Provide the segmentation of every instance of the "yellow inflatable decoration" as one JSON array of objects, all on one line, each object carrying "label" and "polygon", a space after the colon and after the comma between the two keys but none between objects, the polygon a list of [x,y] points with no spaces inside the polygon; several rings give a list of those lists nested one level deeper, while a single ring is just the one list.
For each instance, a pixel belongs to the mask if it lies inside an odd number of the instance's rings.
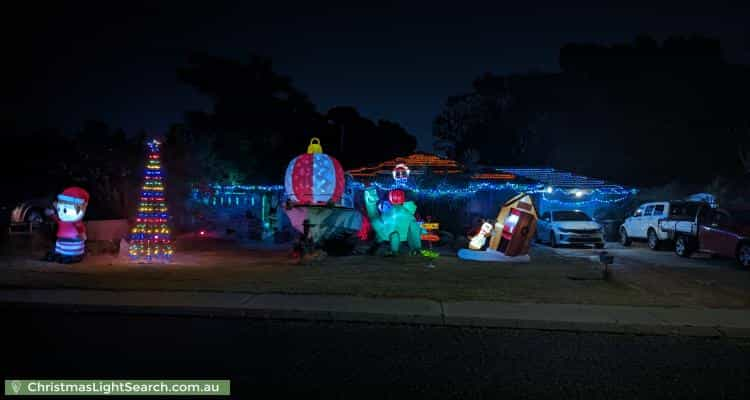
[{"label": "yellow inflatable decoration", "polygon": [[322,147],[320,143],[320,141],[317,137],[313,137],[311,140],[309,145],[307,149],[307,153],[310,154],[316,154],[321,153],[323,152]]}]

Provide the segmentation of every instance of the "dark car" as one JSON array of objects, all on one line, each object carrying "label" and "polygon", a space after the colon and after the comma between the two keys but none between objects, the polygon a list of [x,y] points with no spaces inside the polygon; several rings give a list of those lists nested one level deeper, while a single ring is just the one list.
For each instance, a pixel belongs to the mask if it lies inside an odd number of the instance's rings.
[{"label": "dark car", "polygon": [[695,251],[703,252],[719,256],[736,258],[743,267],[750,267],[750,209],[716,209],[705,206],[699,209],[693,220],[667,219],[660,221],[661,228],[668,232],[675,242],[675,252],[681,256],[688,256]]}]

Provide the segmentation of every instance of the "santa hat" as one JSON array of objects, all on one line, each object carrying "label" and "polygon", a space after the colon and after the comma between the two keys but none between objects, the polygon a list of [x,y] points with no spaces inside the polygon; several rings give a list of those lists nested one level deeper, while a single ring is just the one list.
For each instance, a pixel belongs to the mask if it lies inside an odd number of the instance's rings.
[{"label": "santa hat", "polygon": [[79,187],[70,187],[65,189],[62,193],[57,196],[58,201],[69,203],[76,205],[86,205],[89,200],[89,195],[87,191]]}]

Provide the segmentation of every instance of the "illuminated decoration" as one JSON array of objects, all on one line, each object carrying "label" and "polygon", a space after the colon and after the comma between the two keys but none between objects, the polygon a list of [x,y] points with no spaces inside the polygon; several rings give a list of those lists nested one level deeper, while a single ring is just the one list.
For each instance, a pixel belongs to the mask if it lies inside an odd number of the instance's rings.
[{"label": "illuminated decoration", "polygon": [[440,225],[438,222],[432,222],[431,217],[427,216],[427,222],[421,222],[420,224],[422,231],[421,240],[427,242],[428,249],[422,249],[420,252],[422,256],[428,259],[427,268],[434,268],[433,261],[439,257],[439,253],[433,250],[432,249],[432,244],[440,241],[439,231]]},{"label": "illuminated decoration", "polygon": [[148,150],[147,160],[141,193],[136,216],[136,222],[130,233],[129,254],[132,260],[144,262],[167,261],[172,257],[173,253],[170,230],[168,226],[168,217],[164,188],[161,161],[161,143],[154,139],[147,142]]},{"label": "illuminated decoration", "polygon": [[283,185],[221,185],[215,184],[210,186],[216,195],[235,195],[244,194],[247,192],[277,192],[285,190]]},{"label": "illuminated decoration", "polygon": [[513,180],[517,177],[515,175],[508,173],[478,173],[471,176],[471,179],[478,180]]},{"label": "illuminated decoration", "polygon": [[330,240],[337,240],[357,235],[361,236],[364,222],[363,215],[353,207],[353,193],[346,193],[347,178],[339,162],[331,156],[324,154],[318,138],[312,138],[306,153],[294,158],[287,167],[284,183],[285,194],[288,200],[287,206],[283,208],[293,228],[303,235],[298,245],[301,250],[300,254],[311,249],[310,246],[315,246]]},{"label": "illuminated decoration", "polygon": [[[543,207],[551,206],[565,208],[593,208],[623,202],[638,191],[596,179],[577,175],[549,168],[493,168],[493,172],[467,174],[461,179],[456,179],[463,170],[456,162],[431,155],[419,153],[408,157],[402,157],[379,164],[375,167],[362,168],[349,171],[352,177],[347,179],[345,191],[351,191],[352,196],[357,195],[368,185],[386,192],[396,189],[401,189],[419,197],[437,198],[446,197],[450,199],[471,197],[480,192],[524,192],[534,195]],[[193,188],[193,198],[208,206],[221,207],[247,207],[255,199],[247,194],[252,191],[281,193],[285,190],[283,185],[212,185],[201,190]],[[428,168],[435,174],[451,174],[450,181],[431,183],[429,187],[415,182],[401,183],[393,181],[393,168],[401,162],[410,164],[410,176],[419,175],[425,173],[418,168]],[[354,206],[352,201],[344,205],[344,194],[340,204],[350,208]],[[570,190],[581,190],[582,194],[579,198]],[[353,176],[357,177],[361,181],[354,181]]]},{"label": "illuminated decoration", "polygon": [[503,229],[498,250],[508,256],[516,256],[528,253],[531,239],[534,235],[536,228],[536,217],[531,213],[516,207],[512,207],[503,224]]},{"label": "illuminated decoration", "polygon": [[331,156],[324,154],[318,138],[313,138],[308,147],[307,153],[296,157],[289,163],[285,175],[284,186],[286,195],[293,203],[302,205],[311,204],[325,204],[329,202],[337,203],[341,198],[345,188],[345,179],[344,172],[339,162]]},{"label": "illuminated decoration", "polygon": [[543,201],[549,204],[570,207],[584,207],[595,203],[606,204],[611,204],[620,202],[626,200],[630,195],[630,194],[618,196],[619,197],[604,198],[600,198],[596,197],[581,201],[575,201],[561,200],[550,198],[543,194],[542,195]]},{"label": "illuminated decoration", "polygon": [[577,198],[580,198],[584,196],[584,194],[588,194],[586,193],[588,192],[580,189],[573,189],[569,192],[572,194]]},{"label": "illuminated decoration", "polygon": [[[393,184],[387,185],[371,181],[370,185],[382,191],[388,191],[396,189],[401,189],[409,191],[417,195],[434,198],[447,196],[452,197],[470,197],[481,191],[508,191],[523,192],[531,194],[559,194],[570,197],[569,192],[561,189],[554,189],[552,193],[542,185],[535,183],[530,184],[506,182],[506,183],[472,182],[461,186],[455,185],[441,184],[434,188],[422,188],[416,185],[399,185]],[[597,195],[585,201],[579,202],[558,200],[543,196],[545,200],[567,204],[584,204],[588,202],[605,203],[616,203],[625,200],[631,195],[638,192],[622,188],[618,189],[608,189],[592,189],[589,195]],[[365,185],[356,181],[353,185],[356,189],[364,189]]]},{"label": "illuminated decoration", "polygon": [[392,203],[390,201],[386,200],[381,200],[383,201],[378,202],[378,210],[382,213],[380,214],[389,212],[392,207]]},{"label": "illuminated decoration", "polygon": [[[520,193],[506,201],[501,208],[495,221],[495,225],[492,237],[490,241],[490,248],[496,250],[500,247],[500,243],[502,239],[502,235],[505,223],[511,223],[515,226],[518,221],[517,217],[511,217],[513,210],[521,210],[526,213],[531,215],[533,221],[528,223],[533,226],[533,231],[527,236],[532,237],[535,232],[537,216],[537,211],[530,196],[525,193]],[[524,251],[528,253],[528,245],[531,242],[527,243]],[[514,233],[512,228],[509,233]]]},{"label": "illuminated decoration", "polygon": [[[536,232],[537,213],[531,198],[527,193],[521,193],[504,202],[495,220],[494,226],[487,227],[488,223],[484,223],[478,235],[473,238],[468,249],[460,249],[457,257],[468,260],[504,262],[510,261],[517,262],[527,262],[531,260],[528,254],[531,240]],[[485,251],[477,251],[484,246],[484,239],[488,230],[492,228],[490,243]]]},{"label": "illuminated decoration", "polygon": [[360,230],[358,231],[356,235],[361,241],[365,241],[369,238],[372,227],[367,216],[363,215],[362,215],[361,219],[362,219]]},{"label": "illuminated decoration", "polygon": [[421,240],[426,241],[430,243],[440,241],[440,237],[438,233],[440,224],[436,222],[422,222],[420,225],[423,232],[421,235]]},{"label": "illuminated decoration", "polygon": [[407,182],[408,178],[410,174],[410,171],[407,165],[403,163],[398,163],[394,168],[392,172],[393,179],[398,183],[402,184]]},{"label": "illuminated decoration", "polygon": [[634,189],[627,189],[619,185],[612,184],[600,179],[592,178],[550,168],[508,168],[503,167],[495,169],[507,173],[511,173],[519,177],[542,184],[546,186],[544,193],[577,198],[582,198],[587,196],[602,197],[615,197],[606,199],[592,200],[607,203],[622,201],[628,196],[638,192]]},{"label": "illuminated decoration", "polygon": [[[407,190],[416,195],[433,198],[444,197],[454,198],[474,196],[477,192],[488,191],[505,191],[522,192],[530,194],[541,194],[541,200],[555,205],[581,207],[586,205],[619,203],[638,191],[634,189],[628,189],[599,179],[591,178],[549,168],[526,168],[504,167],[493,168],[493,171],[477,173],[468,176],[460,183],[441,182],[429,188],[410,183],[388,183],[384,180],[376,178],[392,171],[385,171],[386,167],[393,167],[401,162],[410,164],[412,175],[424,173],[418,167],[430,169],[433,174],[460,173],[464,172],[463,168],[453,161],[426,154],[418,154],[403,158],[397,158],[374,167],[362,168],[350,171],[352,175],[362,179],[379,190],[388,191],[395,189]],[[364,189],[365,185],[361,181],[353,184],[358,189]],[[581,193],[576,197],[576,191]]]},{"label": "illuminated decoration", "polygon": [[394,204],[390,209],[385,212],[379,212],[377,206],[379,200],[377,192],[375,188],[369,188],[364,191],[364,200],[368,218],[376,235],[375,239],[379,242],[386,242],[390,243],[390,250],[391,254],[398,254],[402,242],[407,242],[413,253],[421,249],[421,228],[414,215],[417,208],[414,202],[408,201],[398,205]]},{"label": "illuminated decoration", "polygon": [[396,189],[392,190],[388,193],[388,198],[389,202],[393,205],[400,205],[404,203],[405,201],[405,193],[403,190]]},{"label": "illuminated decoration", "polygon": [[493,226],[489,222],[484,222],[481,227],[479,232],[475,236],[471,238],[469,244],[469,248],[473,250],[479,250],[483,248],[487,240],[487,239],[491,234]]},{"label": "illuminated decoration", "polygon": [[427,258],[431,261],[439,257],[439,253],[436,251],[429,249],[423,249],[419,251],[421,255]]},{"label": "illuminated decoration", "polygon": [[54,204],[54,210],[47,210],[47,214],[57,222],[57,228],[55,250],[48,253],[44,260],[51,261],[56,261],[60,263],[69,263],[78,262],[83,259],[85,252],[86,228],[82,220],[89,201],[89,195],[87,191],[79,187],[69,187],[57,196],[57,200]]},{"label": "illuminated decoration", "polygon": [[401,164],[410,166],[409,174],[419,174],[422,172],[414,170],[417,168],[430,168],[433,174],[441,175],[448,174],[455,174],[464,172],[464,168],[454,161],[431,154],[425,153],[417,153],[404,157],[400,157],[380,163],[374,166],[366,167],[351,170],[347,171],[354,177],[368,180],[380,176],[393,176],[395,167]]},{"label": "illuminated decoration", "polygon": [[[470,182],[466,185],[460,186],[455,185],[441,184],[434,188],[422,188],[413,184],[404,184],[406,185],[392,184],[386,185],[379,182],[371,182],[370,185],[382,191],[389,191],[397,189],[403,189],[418,195],[429,197],[441,197],[446,196],[455,197],[472,196],[481,191],[494,191],[519,190],[530,187],[533,191],[538,185],[521,184],[513,183],[502,183],[502,184],[483,182]],[[364,189],[365,185],[359,182],[355,182],[355,188]]]},{"label": "illuminated decoration", "polygon": [[438,252],[431,249],[423,249],[418,252],[422,255],[422,256],[428,259],[428,264],[425,266],[429,268],[433,268],[435,267],[433,263],[435,259],[439,258],[439,254]]}]

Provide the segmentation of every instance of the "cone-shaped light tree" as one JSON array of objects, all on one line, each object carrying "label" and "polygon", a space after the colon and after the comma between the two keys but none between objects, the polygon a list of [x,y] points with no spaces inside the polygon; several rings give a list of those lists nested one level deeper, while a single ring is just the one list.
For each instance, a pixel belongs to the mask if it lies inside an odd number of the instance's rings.
[{"label": "cone-shaped light tree", "polygon": [[136,261],[150,262],[159,261],[168,261],[173,253],[170,231],[168,224],[168,214],[165,196],[161,159],[160,142],[154,139],[147,142],[148,150],[143,182],[135,223],[130,235],[129,252],[131,258]]}]

